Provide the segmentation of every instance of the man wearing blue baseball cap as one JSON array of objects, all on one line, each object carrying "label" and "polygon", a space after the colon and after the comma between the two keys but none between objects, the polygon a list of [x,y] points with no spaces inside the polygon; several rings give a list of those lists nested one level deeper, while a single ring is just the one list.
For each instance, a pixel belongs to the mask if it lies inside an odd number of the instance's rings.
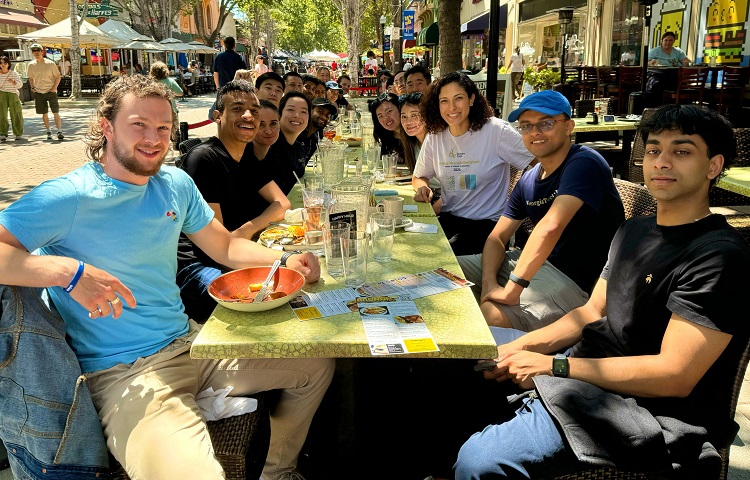
[{"label": "man wearing blue baseball cap", "polygon": [[[517,128],[527,148],[539,162],[525,173],[515,186],[503,213],[486,242],[482,255],[459,256],[458,260],[467,278],[476,284],[474,293],[480,293],[480,306],[489,325],[531,331],[552,323],[571,310],[585,303],[606,261],[609,246],[616,230],[624,220],[623,206],[607,163],[597,152],[587,147],[572,144],[571,136],[574,127],[569,101],[559,92],[545,90],[527,96],[509,116],[509,122],[520,122]],[[527,216],[535,225],[523,250],[516,248],[506,251],[506,245]]]}]

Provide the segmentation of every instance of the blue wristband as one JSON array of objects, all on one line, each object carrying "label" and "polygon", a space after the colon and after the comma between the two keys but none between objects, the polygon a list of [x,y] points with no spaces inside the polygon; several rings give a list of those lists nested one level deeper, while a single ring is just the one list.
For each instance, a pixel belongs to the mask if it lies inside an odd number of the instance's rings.
[{"label": "blue wristband", "polygon": [[84,262],[79,260],[78,267],[76,272],[69,285],[65,289],[65,293],[70,293],[77,284],[83,273],[84,269]]}]

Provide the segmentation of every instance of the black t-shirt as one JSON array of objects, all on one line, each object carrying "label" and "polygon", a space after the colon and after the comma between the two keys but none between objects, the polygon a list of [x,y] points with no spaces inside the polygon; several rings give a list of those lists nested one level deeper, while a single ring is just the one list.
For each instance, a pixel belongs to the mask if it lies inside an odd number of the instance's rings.
[{"label": "black t-shirt", "polygon": [[607,317],[585,326],[580,342],[572,348],[572,356],[594,358],[659,354],[666,328],[673,313],[691,322],[732,335],[731,342],[686,398],[637,398],[638,404],[646,408],[655,416],[667,416],[707,428],[714,446],[723,446],[734,437],[733,420],[727,416],[729,397],[740,358],[750,336],[750,325],[747,314],[747,273],[750,269],[750,247],[736,230],[729,226],[722,215],[712,215],[699,221],[685,225],[665,227],[657,225],[655,216],[637,217],[627,221],[614,237],[607,264],[601,275],[607,282]]},{"label": "black t-shirt", "polygon": [[219,73],[219,83],[220,87],[233,80],[237,70],[247,68],[246,63],[239,54],[232,50],[226,50],[216,56],[213,66],[213,71]]},{"label": "black t-shirt", "polygon": [[318,129],[313,132],[313,134],[308,136],[306,131],[298,137],[298,141],[300,141],[303,145],[305,150],[306,160],[309,160],[317,150],[319,142],[323,135],[323,129]]},{"label": "black t-shirt", "polygon": [[[219,204],[224,225],[229,231],[233,231],[259,215],[270,205],[259,193],[259,190],[272,181],[272,177],[265,164],[257,160],[252,149],[252,144],[248,144],[245,153],[239,162],[235,161],[218,138],[213,137],[190,150],[183,158],[181,166],[193,179],[206,202]],[[217,266],[217,264],[198,248],[192,245],[195,258],[205,265]],[[183,261],[190,257],[183,255]]]},{"label": "black t-shirt", "polygon": [[565,160],[553,173],[540,181],[541,163],[537,165],[523,175],[513,190],[503,215],[512,219],[523,220],[528,216],[535,225],[547,214],[554,200],[560,195],[571,195],[584,202],[564,230],[547,260],[571,279],[584,291],[591,292],[606,261],[611,241],[615,233],[624,220],[624,209],[607,163],[596,151],[582,145],[572,145]]},{"label": "black t-shirt", "polygon": [[271,147],[263,163],[267,163],[269,170],[277,184],[284,194],[288,195],[296,183],[296,179],[293,172],[296,172],[297,176],[302,178],[304,174],[307,161],[305,146],[299,140],[290,145],[282,133],[279,138]]}]

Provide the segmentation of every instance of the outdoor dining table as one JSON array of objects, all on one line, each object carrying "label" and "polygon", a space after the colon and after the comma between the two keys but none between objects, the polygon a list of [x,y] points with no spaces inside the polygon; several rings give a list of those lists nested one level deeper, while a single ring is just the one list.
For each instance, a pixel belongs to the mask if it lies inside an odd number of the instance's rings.
[{"label": "outdoor dining table", "polygon": [[594,124],[589,123],[590,120],[586,118],[574,118],[575,126],[572,134],[581,133],[611,131],[617,131],[622,132],[622,153],[625,159],[630,157],[634,135],[638,127],[638,121],[625,120],[618,117],[612,122],[604,122],[601,114],[598,123]]},{"label": "outdoor dining table", "polygon": [[[218,305],[193,343],[190,354],[194,358],[280,358],[303,357],[346,358],[371,357],[371,350],[358,312],[302,321],[297,318],[288,304],[272,310],[256,313],[239,312]],[[477,359],[492,358],[496,355],[495,343],[471,290],[467,287],[421,298],[414,301],[438,347],[438,352],[408,354],[400,356]],[[414,221],[438,226],[438,234],[412,233],[399,229],[395,235],[392,260],[387,262],[374,261],[370,255],[367,272],[367,284],[407,275],[442,268],[458,276],[463,275],[442,229],[429,204],[418,202],[418,212],[404,215]],[[305,285],[303,292],[316,292],[344,288],[344,282],[328,275],[324,261],[321,257],[321,278],[318,282]],[[405,200],[405,205],[414,204],[412,186],[375,183],[374,189],[396,190]],[[289,195],[293,206],[301,206],[300,191],[294,191]]]},{"label": "outdoor dining table", "polygon": [[720,179],[716,185],[718,187],[742,195],[750,197],[750,167],[734,167],[727,170],[726,175]]}]

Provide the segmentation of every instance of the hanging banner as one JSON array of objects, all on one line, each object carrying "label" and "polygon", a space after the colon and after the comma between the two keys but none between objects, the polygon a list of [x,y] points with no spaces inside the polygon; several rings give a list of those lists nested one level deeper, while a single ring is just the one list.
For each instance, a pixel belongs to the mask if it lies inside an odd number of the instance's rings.
[{"label": "hanging banner", "polygon": [[384,46],[383,50],[386,51],[390,51],[391,49],[391,36],[389,35],[384,35]]},{"label": "hanging banner", "polygon": [[415,10],[403,10],[403,16],[402,35],[404,40],[415,40],[414,32]]}]

